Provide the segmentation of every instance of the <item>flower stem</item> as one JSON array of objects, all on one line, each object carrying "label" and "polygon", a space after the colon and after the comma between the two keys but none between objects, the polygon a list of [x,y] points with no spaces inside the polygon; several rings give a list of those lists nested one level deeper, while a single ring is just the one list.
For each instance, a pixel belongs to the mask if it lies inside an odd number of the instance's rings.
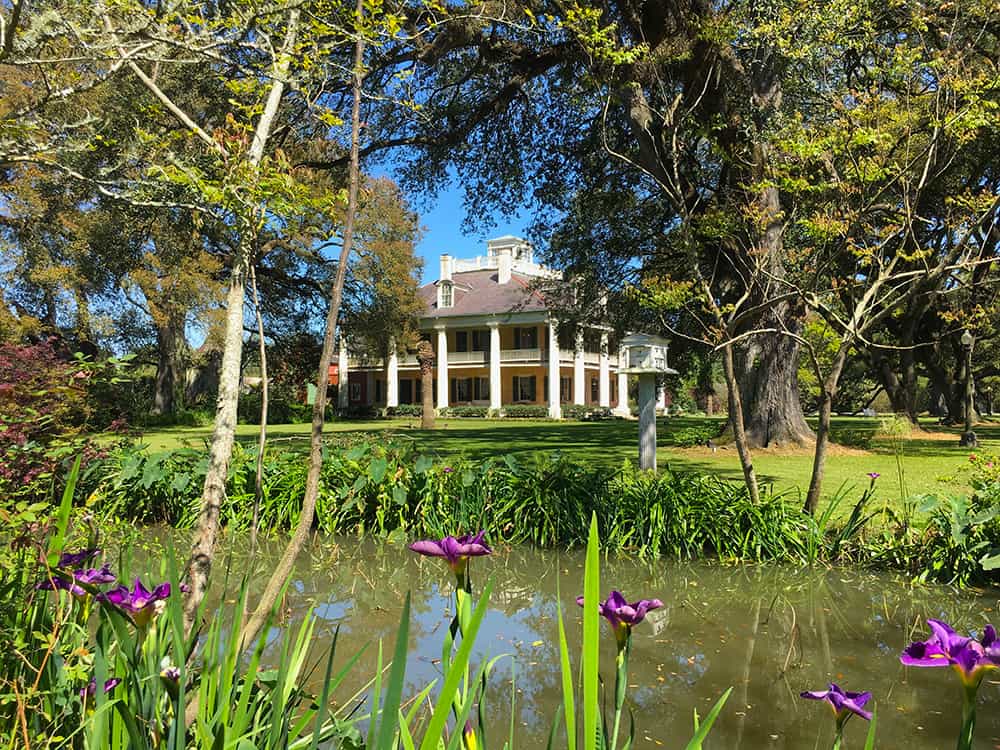
[{"label": "flower stem", "polygon": [[627,632],[620,643],[616,658],[615,705],[615,712],[610,749],[616,749],[622,711],[624,703],[627,685],[629,650],[630,652],[631,633]]},{"label": "flower stem", "polygon": [[972,750],[972,746],[976,719],[976,696],[978,686],[966,685],[964,692],[963,701],[962,724],[957,746],[957,750]]},{"label": "flower stem", "polygon": [[831,750],[841,750],[842,745],[843,725],[844,724],[838,723],[836,732],[833,744]]}]

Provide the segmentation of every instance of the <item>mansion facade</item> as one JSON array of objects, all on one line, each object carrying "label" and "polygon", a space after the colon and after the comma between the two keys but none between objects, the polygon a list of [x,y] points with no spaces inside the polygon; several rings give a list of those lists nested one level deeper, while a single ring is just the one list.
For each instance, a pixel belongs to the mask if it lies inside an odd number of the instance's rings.
[{"label": "mansion facade", "polygon": [[[540,278],[559,279],[561,275],[534,262],[532,246],[521,238],[506,236],[487,241],[487,254],[471,260],[458,260],[447,254],[441,256],[439,279],[418,289],[426,310],[418,322],[421,334],[435,346],[435,404],[438,409],[463,405],[483,406],[498,412],[512,404],[545,405],[551,418],[560,418],[563,404],[609,408],[622,415],[629,415],[625,352],[611,345],[611,328],[562,326],[532,283]],[[388,407],[421,403],[421,375],[415,354],[399,354],[391,341],[387,358],[375,359],[351,353],[342,336],[338,361],[339,408]]]}]

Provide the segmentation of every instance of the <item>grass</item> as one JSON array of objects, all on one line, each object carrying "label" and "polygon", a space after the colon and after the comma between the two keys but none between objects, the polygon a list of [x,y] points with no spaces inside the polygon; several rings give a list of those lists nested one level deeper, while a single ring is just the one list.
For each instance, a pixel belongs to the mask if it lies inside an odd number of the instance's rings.
[{"label": "grass", "polygon": [[[373,435],[414,443],[418,451],[439,457],[462,456],[474,459],[505,454],[560,451],[585,462],[610,465],[637,457],[637,423],[630,421],[585,422],[521,421],[493,421],[470,419],[439,419],[437,430],[422,431],[416,418],[328,422],[326,433],[370,439]],[[969,451],[958,446],[959,428],[945,428],[928,421],[924,431],[916,431],[901,443],[904,478],[909,493],[960,492],[967,489],[965,472]],[[833,445],[827,462],[825,488],[830,495],[845,482],[860,488],[868,483],[867,472],[880,472],[879,489],[893,499],[900,497],[895,453],[889,440],[877,437],[879,419],[843,417],[833,419],[833,431],[849,430],[857,434],[869,432],[876,436],[869,451]],[[658,420],[658,463],[737,480],[742,476],[735,450],[731,446],[712,451],[707,447],[679,448],[669,445],[671,433],[711,423],[722,424],[720,419],[676,417]],[[754,462],[759,478],[780,491],[803,492],[808,485],[812,462],[812,449],[770,449],[755,451]],[[211,427],[180,427],[149,430],[142,438],[152,452],[205,445],[210,435]],[[308,438],[309,424],[269,425],[269,439],[274,443],[304,444]],[[985,451],[1000,452],[1000,422],[987,422],[975,428]],[[249,444],[256,440],[256,425],[239,425],[236,439]]]}]

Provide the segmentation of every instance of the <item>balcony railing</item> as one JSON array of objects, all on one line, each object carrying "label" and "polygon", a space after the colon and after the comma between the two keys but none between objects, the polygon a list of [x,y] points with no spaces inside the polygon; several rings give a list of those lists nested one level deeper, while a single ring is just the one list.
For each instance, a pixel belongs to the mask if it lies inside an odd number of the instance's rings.
[{"label": "balcony railing", "polygon": [[448,352],[448,360],[449,364],[484,364],[489,361],[489,353],[484,351],[475,351],[457,352]]},{"label": "balcony railing", "polygon": [[522,361],[541,364],[547,362],[548,352],[547,350],[536,348],[527,348],[525,349],[515,349],[501,350],[501,362],[518,361]]},{"label": "balcony railing", "polygon": [[[501,362],[509,363],[518,362],[536,365],[548,365],[549,349],[533,348],[523,348],[521,349],[503,349],[500,353]],[[487,365],[490,360],[490,353],[486,351],[470,351],[464,352],[450,351],[448,355],[448,365]],[[348,365],[350,369],[383,369],[387,366],[384,358],[350,355]],[[398,356],[399,367],[417,367],[419,363],[415,354],[407,354]],[[559,357],[561,365],[572,365],[575,357],[574,350],[560,348]],[[595,352],[584,352],[584,362],[588,365],[598,365],[600,361],[600,354]],[[610,356],[610,364],[618,365],[618,356]]]}]

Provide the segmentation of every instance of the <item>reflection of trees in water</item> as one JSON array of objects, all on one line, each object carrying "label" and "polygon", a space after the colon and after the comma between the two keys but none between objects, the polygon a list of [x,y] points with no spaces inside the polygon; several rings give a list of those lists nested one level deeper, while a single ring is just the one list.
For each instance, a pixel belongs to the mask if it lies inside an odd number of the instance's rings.
[{"label": "reflection of trees in water", "polygon": [[[960,629],[979,629],[989,616],[983,608],[996,603],[938,586],[912,586],[896,577],[843,570],[799,569],[773,565],[733,566],[662,561],[651,564],[611,559],[602,562],[602,595],[616,587],[632,598],[657,596],[666,604],[635,630],[630,666],[631,697],[639,735],[671,745],[690,735],[692,710],[704,713],[727,686],[736,688],[712,735],[714,746],[732,749],[766,747],[798,748],[828,742],[826,717],[796,698],[800,690],[822,688],[830,681],[843,682],[848,689],[873,690],[880,709],[879,745],[931,749],[953,743],[955,728],[945,701],[939,717],[920,708],[954,686],[937,670],[905,674],[897,655],[910,640],[925,633],[927,616],[945,619]],[[404,548],[372,540],[338,539],[314,541],[300,560],[282,610],[282,627],[296,627],[311,606],[320,618],[312,660],[323,661],[335,628],[341,627],[336,664],[341,664],[362,645],[383,639],[390,654],[405,594],[412,591],[411,661],[407,667],[411,692],[438,675],[441,638],[452,614],[452,577],[445,564],[415,556]],[[478,657],[512,652],[517,662],[518,709],[525,746],[542,744],[561,698],[556,621],[556,602],[563,607],[575,667],[581,635],[576,595],[582,592],[583,554],[514,549],[472,561],[473,584],[480,590],[489,575],[495,579],[491,608],[477,645]],[[281,549],[280,540],[262,547],[252,562],[238,541],[232,545],[232,571],[249,572],[252,601]],[[499,733],[508,720],[510,666],[506,659],[497,666],[488,699]],[[987,685],[982,692],[981,731],[988,737],[1000,732],[998,691]],[[375,671],[376,648],[369,647],[347,682],[353,691]],[[614,649],[609,635],[601,658],[609,681]],[[230,601],[215,596],[222,616],[229,616]]]}]

